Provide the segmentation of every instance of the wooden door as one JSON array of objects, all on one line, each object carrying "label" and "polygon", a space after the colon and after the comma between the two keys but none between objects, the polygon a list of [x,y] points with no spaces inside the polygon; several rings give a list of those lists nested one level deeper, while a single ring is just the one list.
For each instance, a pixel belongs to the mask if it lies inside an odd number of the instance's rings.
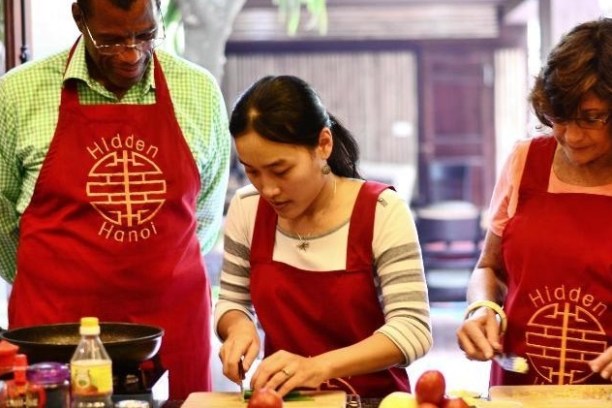
[{"label": "wooden door", "polygon": [[442,200],[464,200],[469,201],[482,208],[487,206],[494,182],[495,173],[494,160],[493,51],[485,49],[472,50],[455,45],[451,47],[424,48],[421,55],[419,72],[420,80],[421,131],[419,133],[419,204],[423,205]]}]

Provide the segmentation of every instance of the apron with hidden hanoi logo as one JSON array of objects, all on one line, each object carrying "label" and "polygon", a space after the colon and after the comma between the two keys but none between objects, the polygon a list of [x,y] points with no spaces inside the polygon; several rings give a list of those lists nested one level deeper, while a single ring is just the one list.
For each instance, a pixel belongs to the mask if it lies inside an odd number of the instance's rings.
[{"label": "apron with hidden hanoi logo", "polygon": [[532,140],[529,150],[521,183],[516,213],[506,226],[502,240],[502,250],[509,281],[505,309],[508,315],[508,327],[503,340],[504,351],[515,353],[528,359],[530,369],[526,375],[502,371],[496,363],[492,365],[491,384],[516,385],[547,384],[552,385],[610,383],[592,371],[587,363],[612,345],[612,249],[610,245],[612,234],[612,223],[607,221],[612,213],[612,197],[589,194],[556,194],[547,192],[550,174],[557,143],[552,136]]},{"label": "apron with hidden hanoi logo", "polygon": [[169,372],[170,399],[185,399],[190,391],[210,391],[210,291],[196,233],[195,204],[201,182],[193,157],[176,120],[168,88],[159,61],[153,56],[157,103],[144,105],[115,104],[101,105],[80,105],[75,80],[67,81],[63,87],[57,127],[37,181],[31,202],[21,218],[19,246],[17,256],[18,271],[9,302],[9,323],[11,328],[30,325],[76,322],[83,316],[96,316],[102,321],[121,321],[161,326],[165,331],[160,352],[161,362]]},{"label": "apron with hidden hanoi logo", "polygon": [[[303,356],[314,356],[359,342],[373,334],[384,322],[384,317],[373,280],[373,263],[372,244],[375,209],[379,194],[389,186],[373,182],[365,182],[361,188],[350,221],[347,254],[347,269],[327,272],[312,272],[299,269],[272,259],[278,218],[272,207],[260,197],[251,248],[251,292],[253,304],[265,334],[265,356],[280,350],[284,350]],[[361,397],[383,397],[394,391],[409,391],[406,369],[393,367],[379,372],[331,381],[320,389],[341,389],[349,393],[356,391]]]}]

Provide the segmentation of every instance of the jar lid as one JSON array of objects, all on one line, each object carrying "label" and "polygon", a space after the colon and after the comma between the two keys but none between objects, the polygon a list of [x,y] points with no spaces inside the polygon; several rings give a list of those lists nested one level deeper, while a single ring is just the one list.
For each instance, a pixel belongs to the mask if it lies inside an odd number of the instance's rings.
[{"label": "jar lid", "polygon": [[122,401],[118,401],[115,405],[115,408],[149,408],[150,404],[149,405],[148,401],[142,400],[120,400]]},{"label": "jar lid", "polygon": [[60,384],[70,379],[70,372],[68,366],[65,364],[54,362],[40,362],[42,363],[33,364],[28,367],[27,373],[27,377],[29,381],[43,385]]}]

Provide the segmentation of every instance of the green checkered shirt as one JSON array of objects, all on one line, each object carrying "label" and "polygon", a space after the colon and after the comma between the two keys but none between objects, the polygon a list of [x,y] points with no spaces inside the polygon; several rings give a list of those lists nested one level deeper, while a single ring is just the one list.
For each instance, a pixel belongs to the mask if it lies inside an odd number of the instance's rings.
[{"label": "green checkered shirt", "polygon": [[[85,104],[112,104],[117,102],[132,104],[150,104],[155,102],[154,81],[152,63],[143,80],[128,91],[120,101],[115,96],[90,77],[87,70],[83,42],[79,41],[67,70],[64,75],[68,51],[20,66],[0,77],[0,276],[9,282],[13,282],[16,271],[16,251],[18,243],[20,217],[30,202],[37,179],[54,133],[58,118],[61,90],[61,85],[65,79],[74,78],[81,80],[78,86],[80,101]],[[156,51],[167,81],[177,119],[195,160],[201,179],[201,190],[197,200],[198,235],[203,254],[210,250],[219,236],[229,172],[230,141],[225,104],[217,83],[210,73],[187,61],[161,51]]]}]

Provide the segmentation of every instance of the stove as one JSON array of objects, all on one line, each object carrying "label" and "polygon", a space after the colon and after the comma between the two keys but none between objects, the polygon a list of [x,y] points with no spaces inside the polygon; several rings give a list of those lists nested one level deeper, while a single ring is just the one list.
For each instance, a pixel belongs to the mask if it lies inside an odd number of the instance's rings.
[{"label": "stove", "polygon": [[152,360],[148,360],[142,363],[138,366],[117,366],[113,365],[113,394],[112,398],[114,403],[125,400],[140,400],[147,401],[151,408],[159,408],[169,399],[169,388],[168,371],[161,366],[158,359],[154,357]]}]

